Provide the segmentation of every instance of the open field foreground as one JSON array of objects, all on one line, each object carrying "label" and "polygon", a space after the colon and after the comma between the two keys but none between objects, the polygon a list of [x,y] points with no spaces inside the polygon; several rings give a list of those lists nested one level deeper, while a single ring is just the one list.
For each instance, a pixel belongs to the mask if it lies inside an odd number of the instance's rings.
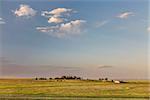
[{"label": "open field foreground", "polygon": [[81,99],[92,100],[90,99],[98,100],[96,99],[105,100],[149,100],[150,93],[150,89],[149,88],[150,82],[148,81],[130,81],[127,83],[116,84],[111,82],[105,82],[85,80],[64,80],[60,81],[54,80],[43,80],[23,79],[0,79],[0,98],[3,99],[10,99],[14,98],[19,99],[70,99]]}]

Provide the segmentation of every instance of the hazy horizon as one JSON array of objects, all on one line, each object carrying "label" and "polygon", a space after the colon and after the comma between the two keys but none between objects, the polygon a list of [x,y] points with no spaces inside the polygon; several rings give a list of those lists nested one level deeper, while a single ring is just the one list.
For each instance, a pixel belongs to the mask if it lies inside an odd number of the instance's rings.
[{"label": "hazy horizon", "polygon": [[31,1],[27,1],[23,0],[19,1],[13,0],[0,0],[0,31],[1,35],[0,48],[0,78],[11,77],[52,77],[66,75],[80,76],[86,78],[90,78],[97,79],[103,77],[107,77],[111,79],[150,79],[148,75],[149,67],[148,51],[149,41],[148,41],[150,29],[148,25],[149,21],[149,0],[137,0],[132,1],[126,0],[105,0],[84,1],[74,0],[46,0],[37,2],[33,0]]}]

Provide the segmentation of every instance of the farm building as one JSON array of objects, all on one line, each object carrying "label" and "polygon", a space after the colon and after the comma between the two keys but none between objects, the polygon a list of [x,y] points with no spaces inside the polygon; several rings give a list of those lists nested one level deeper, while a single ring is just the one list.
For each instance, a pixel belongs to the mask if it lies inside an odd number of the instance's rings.
[{"label": "farm building", "polygon": [[117,81],[112,81],[117,84],[122,83],[120,81],[116,80]]},{"label": "farm building", "polygon": [[111,82],[114,82],[115,84],[126,83],[128,82],[118,80],[115,80]]}]

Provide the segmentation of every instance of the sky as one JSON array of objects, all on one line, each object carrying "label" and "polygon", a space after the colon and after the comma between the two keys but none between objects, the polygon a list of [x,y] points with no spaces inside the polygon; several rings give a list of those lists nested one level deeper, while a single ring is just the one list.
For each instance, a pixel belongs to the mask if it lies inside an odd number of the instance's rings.
[{"label": "sky", "polygon": [[0,31],[1,35],[0,48],[0,64],[1,62],[0,71],[0,77],[54,77],[64,75],[74,75],[83,77],[88,78],[94,78],[107,77],[111,79],[148,79],[148,33],[150,32],[150,28],[148,25],[149,10],[148,6],[149,2],[148,0],[85,0],[38,0],[0,0]]}]

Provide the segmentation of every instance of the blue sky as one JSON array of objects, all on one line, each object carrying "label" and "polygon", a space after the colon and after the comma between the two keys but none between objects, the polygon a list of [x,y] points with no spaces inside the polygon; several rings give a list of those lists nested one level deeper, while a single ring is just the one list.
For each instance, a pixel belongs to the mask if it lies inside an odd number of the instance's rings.
[{"label": "blue sky", "polygon": [[19,1],[1,0],[0,17],[0,22],[2,41],[1,52],[2,72],[1,77],[25,77],[46,76],[53,75],[51,76],[64,75],[74,75],[86,77],[96,78],[100,77],[119,78],[136,79],[134,78],[144,79],[148,77],[147,55],[148,35],[148,0],[128,1],[130,0],[97,0],[93,1],[65,0],[64,1],[60,0],[55,1],[51,0],[37,1],[27,1],[23,0]]}]

